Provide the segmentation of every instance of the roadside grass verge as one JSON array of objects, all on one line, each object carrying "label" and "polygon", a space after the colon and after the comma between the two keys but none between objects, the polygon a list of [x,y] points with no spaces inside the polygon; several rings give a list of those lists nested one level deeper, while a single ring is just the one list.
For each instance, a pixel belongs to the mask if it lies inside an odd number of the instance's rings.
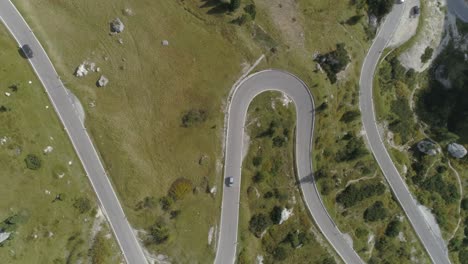
[{"label": "roadside grass verge", "polygon": [[[41,84],[30,67],[28,62],[20,57],[15,42],[1,23],[0,28],[0,62],[0,105],[5,107],[6,111],[0,112],[0,179],[2,183],[0,187],[0,232],[11,232],[9,239],[0,244],[0,258],[3,263],[63,263],[67,262],[106,263],[114,263],[122,260],[121,252],[109,230],[102,234],[109,235],[106,240],[109,250],[105,252],[97,252],[96,256],[105,260],[98,262],[92,262],[88,256],[95,233],[92,229],[97,209],[96,199],[79,160]],[[48,146],[52,147],[50,153],[43,153]],[[25,161],[28,156],[30,160],[29,170]]]}]

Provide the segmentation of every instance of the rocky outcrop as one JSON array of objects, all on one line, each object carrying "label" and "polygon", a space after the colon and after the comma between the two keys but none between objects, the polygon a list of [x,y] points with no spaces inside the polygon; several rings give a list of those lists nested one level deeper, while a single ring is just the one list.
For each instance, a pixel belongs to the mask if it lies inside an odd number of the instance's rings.
[{"label": "rocky outcrop", "polygon": [[107,85],[109,81],[105,76],[101,75],[101,76],[97,82],[97,86],[99,87],[103,87]]},{"label": "rocky outcrop", "polygon": [[115,18],[110,24],[110,28],[112,33],[119,33],[123,31],[125,27],[122,21],[119,18]]},{"label": "rocky outcrop", "polygon": [[419,151],[425,154],[430,155],[432,156],[437,154],[436,148],[437,149],[436,145],[432,142],[427,140],[421,140],[417,145]]},{"label": "rocky outcrop", "polygon": [[452,156],[459,159],[463,158],[467,153],[467,152],[466,148],[462,145],[456,143],[452,143],[448,145],[448,151],[450,154]]}]

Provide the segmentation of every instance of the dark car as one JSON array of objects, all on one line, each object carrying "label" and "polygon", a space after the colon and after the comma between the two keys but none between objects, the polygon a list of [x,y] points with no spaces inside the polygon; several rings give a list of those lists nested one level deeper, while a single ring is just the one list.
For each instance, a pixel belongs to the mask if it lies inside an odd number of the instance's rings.
[{"label": "dark car", "polygon": [[22,54],[23,54],[25,58],[29,59],[33,57],[33,52],[29,45],[26,44],[21,47]]}]

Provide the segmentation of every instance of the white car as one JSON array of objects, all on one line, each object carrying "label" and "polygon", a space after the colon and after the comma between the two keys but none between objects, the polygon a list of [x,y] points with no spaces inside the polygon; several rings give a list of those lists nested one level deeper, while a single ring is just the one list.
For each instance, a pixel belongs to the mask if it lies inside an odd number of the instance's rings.
[{"label": "white car", "polygon": [[233,177],[228,177],[226,180],[226,185],[229,187],[233,185],[234,184],[234,180]]}]

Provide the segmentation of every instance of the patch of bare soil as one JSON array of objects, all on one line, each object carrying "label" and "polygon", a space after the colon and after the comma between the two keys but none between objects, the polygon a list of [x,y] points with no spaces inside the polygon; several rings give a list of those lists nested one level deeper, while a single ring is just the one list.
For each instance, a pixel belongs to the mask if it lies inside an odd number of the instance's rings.
[{"label": "patch of bare soil", "polygon": [[298,5],[295,0],[263,0],[256,2],[262,9],[267,10],[270,15],[271,19],[282,34],[284,38],[286,43],[292,47],[299,48],[297,47],[303,48],[305,43],[304,34],[304,29],[302,23],[303,19],[302,15],[298,10]]}]

